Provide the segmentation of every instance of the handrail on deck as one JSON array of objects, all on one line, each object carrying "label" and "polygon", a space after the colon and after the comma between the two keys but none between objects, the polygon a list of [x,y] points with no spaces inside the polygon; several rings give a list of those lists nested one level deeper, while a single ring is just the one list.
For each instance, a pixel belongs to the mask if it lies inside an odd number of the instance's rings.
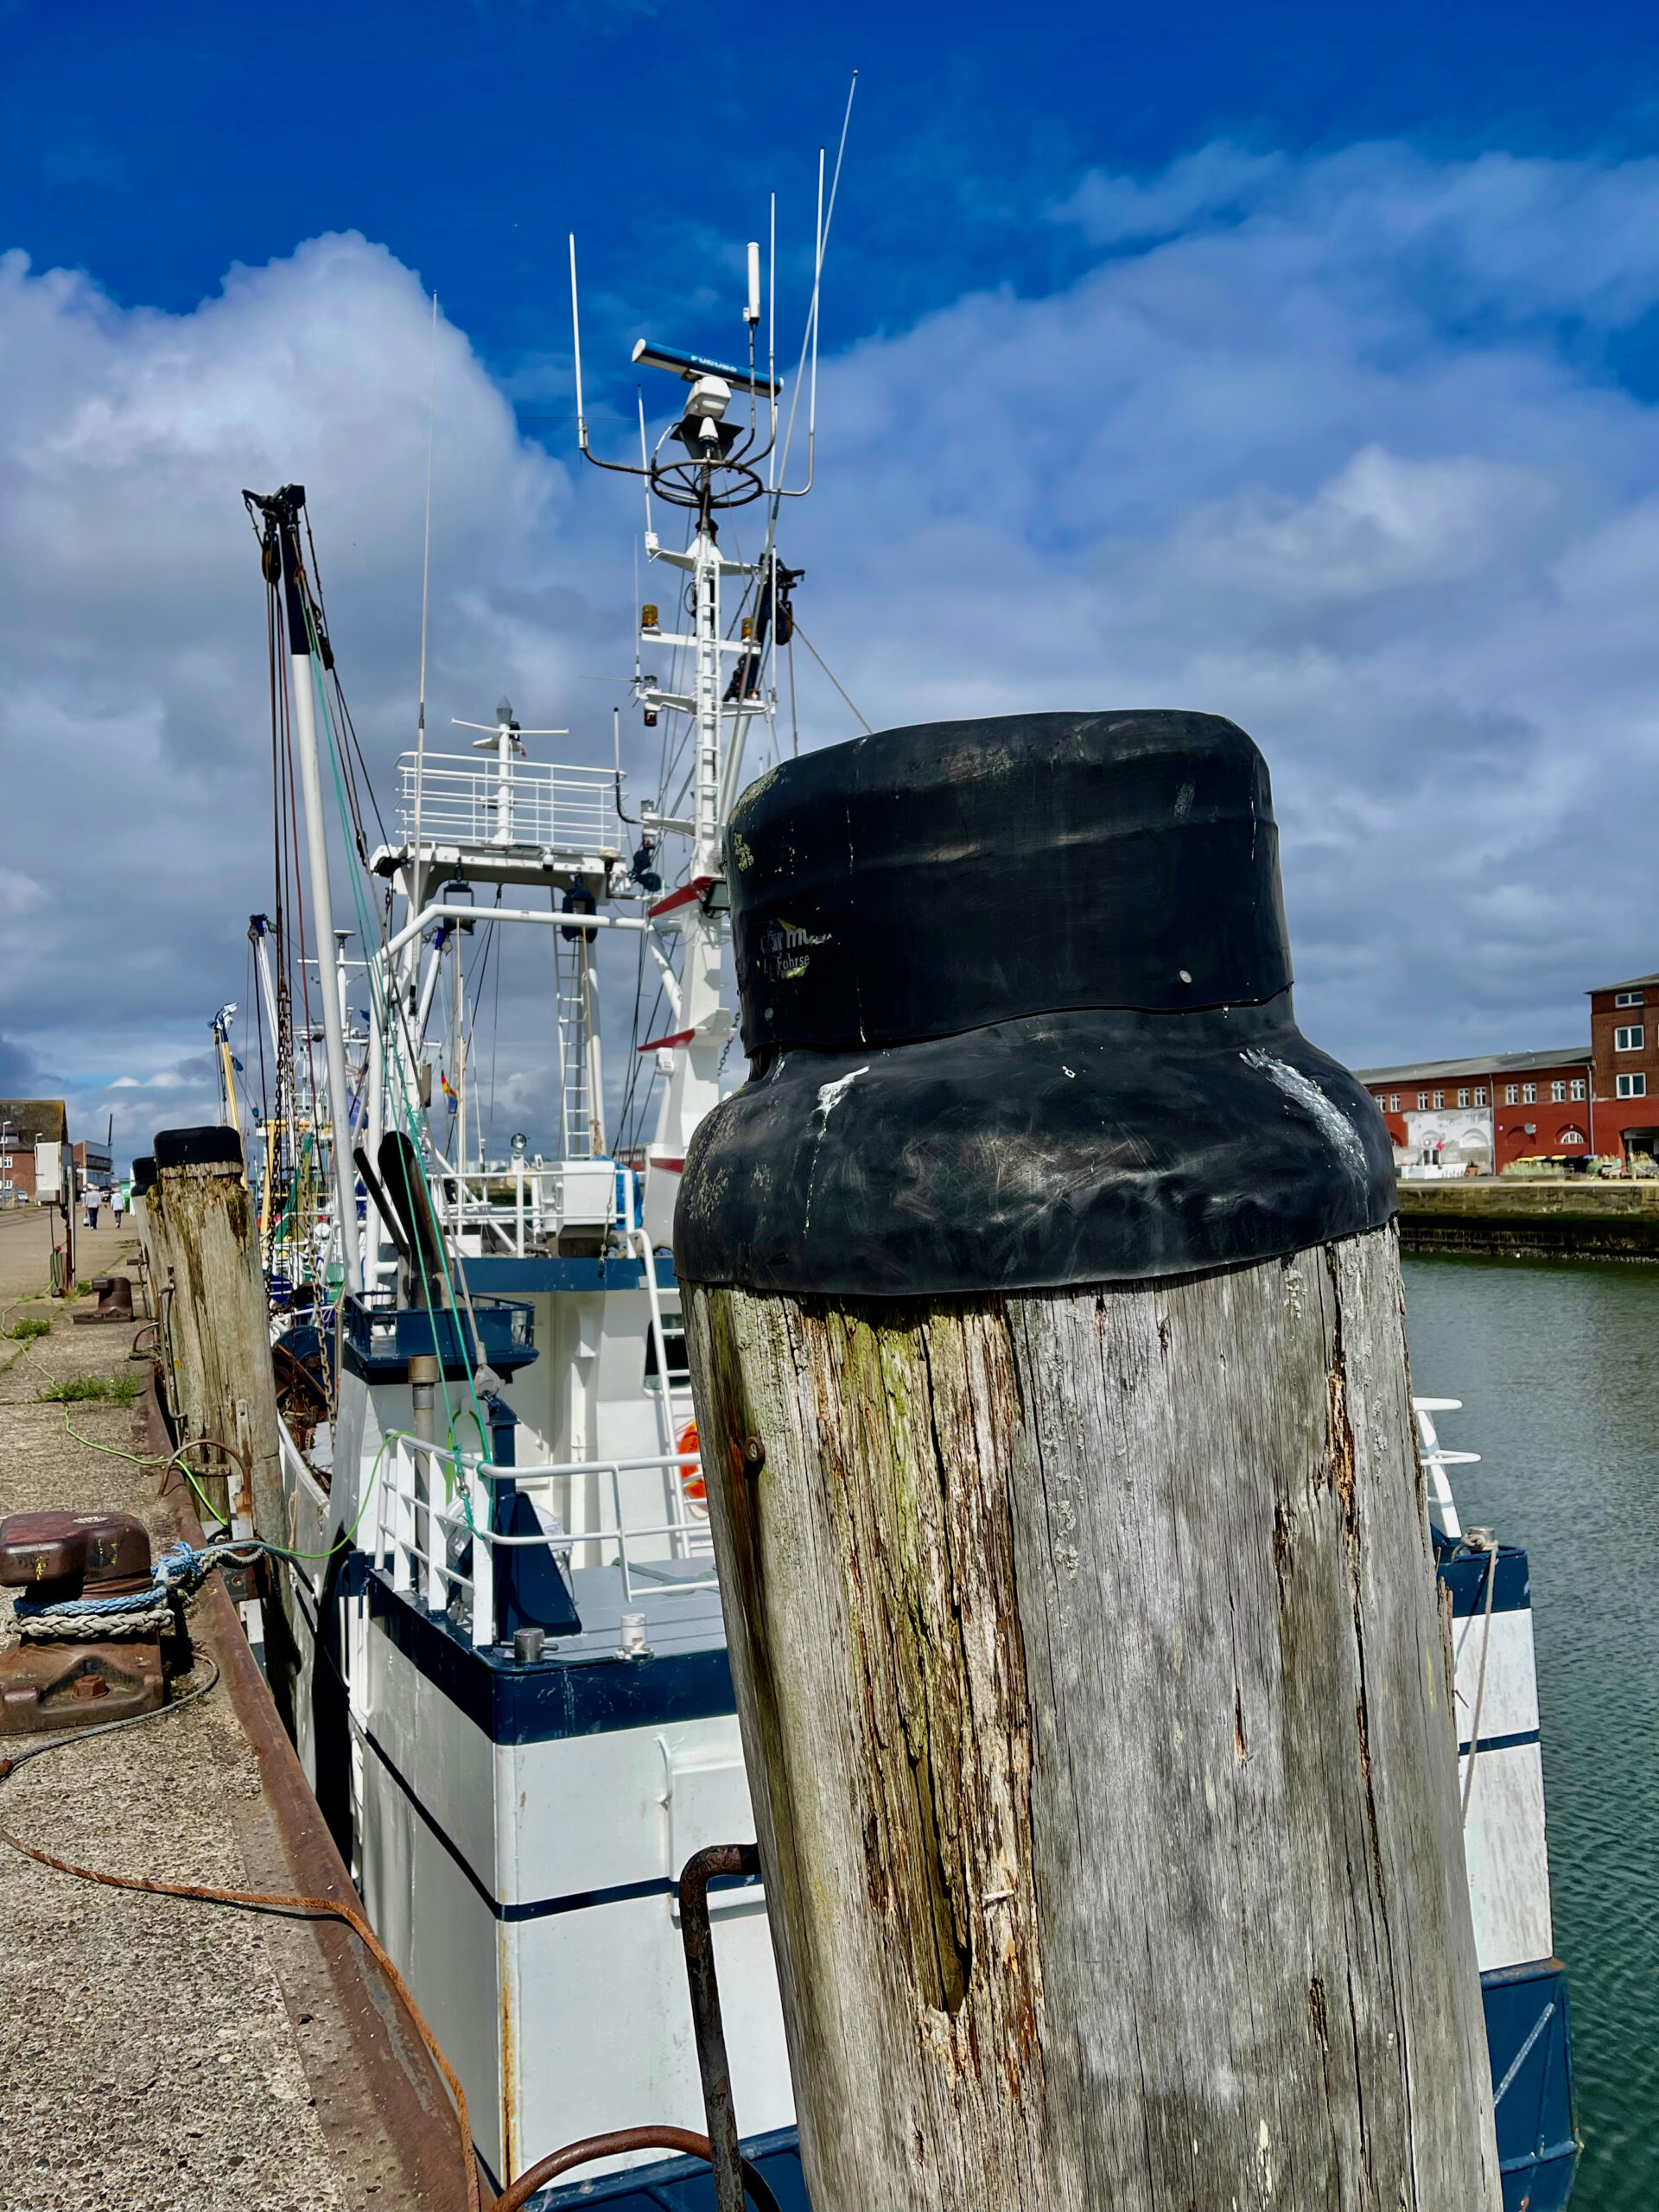
[{"label": "handrail on deck", "polygon": [[[700,1454],[676,1452],[531,1465],[505,1465],[392,1429],[382,1443],[390,1448],[380,1484],[376,1558],[390,1555],[394,1589],[421,1593],[429,1611],[446,1611],[454,1592],[471,1593],[470,1640],[476,1649],[494,1643],[494,1574],[478,1571],[476,1547],[481,1542],[492,1567],[496,1551],[541,1547],[555,1557],[586,1542],[616,1544],[626,1605],[635,1602],[634,1569],[648,1563],[630,1560],[629,1546],[648,1539],[668,1538],[675,1548],[670,1555],[683,1559],[704,1554],[708,1535],[681,1520],[630,1526],[622,1511],[621,1477],[630,1472],[680,1472],[700,1465]],[[494,1484],[608,1476],[616,1522],[588,1530],[512,1535],[491,1529]],[[442,1557],[431,1533],[434,1525],[448,1533],[465,1531],[474,1547],[472,1573]],[[713,1575],[674,1584],[677,1595],[719,1587]],[[442,1500],[430,1492],[434,1465],[444,1476]],[[682,1484],[677,1480],[672,1493],[683,1506]]]}]

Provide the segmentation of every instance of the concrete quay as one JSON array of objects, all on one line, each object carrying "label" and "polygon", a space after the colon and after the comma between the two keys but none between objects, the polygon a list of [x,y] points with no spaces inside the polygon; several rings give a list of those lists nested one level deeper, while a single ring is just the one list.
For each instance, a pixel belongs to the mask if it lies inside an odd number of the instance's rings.
[{"label": "concrete quay", "polygon": [[1586,1256],[1630,1261],[1659,1261],[1659,1180],[1484,1177],[1427,1183],[1403,1181],[1399,1185],[1401,1242],[1405,1251],[1457,1252],[1544,1256]]},{"label": "concrete quay", "polygon": [[[367,2208],[460,2208],[466,2201],[452,2112],[431,2063],[353,1934],[340,1924],[99,1887],[0,1847],[0,2207],[17,2212],[367,2212]],[[188,1606],[194,1665],[175,1694],[219,1671],[219,1683],[196,1703],[29,1762],[0,1783],[0,1829],[64,1859],[106,1872],[245,1890],[357,1899],[276,1717],[230,1599],[214,1575]],[[63,1303],[42,1297],[49,1243],[43,1218],[31,1207],[0,1215],[0,1515],[57,1505],[135,1512],[148,1525],[154,1551],[198,1529],[175,1478],[159,1497],[156,1467],[137,1464],[168,1448],[146,1421],[144,1398],[50,1402],[41,1392],[73,1376],[147,1383],[149,1363],[130,1355],[137,1325],[74,1326]],[[79,1238],[80,1277],[130,1271],[139,1313],[134,1238],[103,1228]],[[50,1334],[23,1341],[4,1334],[27,1317],[51,1321]],[[0,1646],[12,1642],[10,1592],[0,1591]],[[0,1758],[52,1738],[0,1736]]]}]

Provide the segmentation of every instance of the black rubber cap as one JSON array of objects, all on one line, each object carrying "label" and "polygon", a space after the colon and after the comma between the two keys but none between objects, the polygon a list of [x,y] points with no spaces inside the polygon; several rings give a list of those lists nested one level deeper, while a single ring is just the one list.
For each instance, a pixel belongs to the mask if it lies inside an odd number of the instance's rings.
[{"label": "black rubber cap", "polygon": [[237,1132],[226,1125],[212,1125],[156,1133],[154,1159],[157,1171],[188,1166],[232,1164],[240,1168],[244,1163],[243,1147]]},{"label": "black rubber cap", "polygon": [[1098,1007],[1170,1012],[1271,1000],[1292,982],[1268,772],[1258,749],[1237,726],[1214,715],[1145,711],[1114,714],[1046,714],[901,728],[785,763],[747,788],[735,804],[726,840],[744,1046],[752,1059],[780,1045],[828,1050],[906,1042],[1037,1012]]},{"label": "black rubber cap", "polygon": [[154,1156],[141,1156],[131,1162],[131,1179],[134,1194],[140,1195],[154,1185],[156,1174],[156,1164]]},{"label": "black rubber cap", "polygon": [[906,1296],[1139,1280],[1260,1261],[1382,1225],[1395,1209],[1392,1147],[1373,1098],[1351,1076],[1303,1039],[1294,1023],[1268,774],[1251,740],[1219,717],[1160,713],[1018,717],[888,732],[783,765],[745,793],[732,815],[728,860],[750,1081],[708,1116],[690,1141],[676,1218],[676,1262],[682,1277],[805,1294]]}]

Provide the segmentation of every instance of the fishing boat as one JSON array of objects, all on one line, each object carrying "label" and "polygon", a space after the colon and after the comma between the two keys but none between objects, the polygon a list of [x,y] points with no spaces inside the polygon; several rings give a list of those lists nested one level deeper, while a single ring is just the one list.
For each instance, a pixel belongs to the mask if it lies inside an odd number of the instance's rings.
[{"label": "fishing boat", "polygon": [[[632,706],[664,739],[657,798],[632,812],[620,765],[537,757],[567,732],[524,727],[505,699],[458,753],[417,746],[399,761],[394,818],[365,830],[365,781],[336,676],[301,486],[249,498],[268,587],[277,716],[278,911],[250,924],[260,1017],[283,1079],[261,1122],[263,1232],[284,1406],[283,1476],[293,1563],[266,1643],[303,1764],[378,1930],[464,2083],[484,2168],[501,2185],[563,2142],[649,2120],[700,2130],[705,2110],[682,1943],[680,1873],[700,1850],[753,1840],[669,1239],[687,1140],[738,1077],[721,840],[746,767],[777,759],[779,671],[799,576],[779,554],[779,524],[812,480],[818,276],[801,353],[798,485],[771,318],[762,360],[760,248],[749,247],[746,364],[641,343],[633,358],[677,385],[680,404],[636,463],[594,454],[578,399],[582,452],[642,479],[657,597],[641,605]],[[785,2208],[805,2206],[764,1889],[752,1872],[717,1881],[708,1901],[732,2090],[747,2155]],[[490,945],[508,928],[545,938],[557,1066],[554,1148],[488,1154],[479,1110],[477,1027]],[[599,960],[618,943],[640,987],[621,1116],[635,1141],[608,1141]],[[694,2164],[641,2151],[574,2183],[570,2201],[673,2203]],[[336,928],[326,839],[333,828],[353,855],[351,927]],[[734,516],[752,507],[764,518],[750,559],[737,556]],[[817,272],[834,209],[820,163]]]},{"label": "fishing boat", "polygon": [[1533,1640],[1530,1576],[1526,1550],[1461,1524],[1448,1468],[1478,1463],[1478,1453],[1447,1449],[1440,1440],[1436,1417],[1461,1410],[1457,1399],[1413,1398],[1439,1581],[1450,1617],[1465,1852],[1492,2076],[1505,2212],[1558,2212],[1570,2196],[1580,2150],[1574,2113],[1567,1975],[1554,1950],[1541,1732]]},{"label": "fishing boat", "polygon": [[[640,607],[631,707],[664,736],[656,797],[631,812],[617,739],[608,763],[543,756],[566,732],[524,726],[506,699],[455,753],[428,748],[423,702],[390,820],[371,835],[299,486],[250,499],[270,602],[280,831],[277,912],[250,930],[280,1088],[263,1120],[262,1219],[286,1420],[282,1448],[290,1563],[266,1636],[273,1676],[312,1783],[378,1929],[465,2085],[480,2162],[499,2186],[565,2142],[652,2120],[701,2129],[705,2101],[683,1955],[683,1870],[702,1852],[753,1840],[670,1239],[686,1145],[702,1118],[740,1080],[723,842],[744,775],[779,759],[779,668],[796,619],[779,530],[812,476],[818,291],[830,217],[821,166],[814,285],[799,369],[786,396],[771,334],[760,360],[760,251],[749,247],[746,365],[641,340],[633,359],[680,387],[654,448],[641,401],[638,461],[593,452],[576,365],[579,448],[644,485],[648,571],[666,580]],[[1508,2208],[1564,2204],[1575,2168],[1566,1980],[1553,1950],[1526,1558],[1460,1528],[1434,1421],[1450,1402],[1416,1403],[1440,1575],[1452,1611],[1467,1855]],[[785,2209],[806,2206],[765,1893],[751,1859],[708,1898],[731,2086],[746,2153]],[[543,937],[558,1069],[552,1149],[488,1152],[476,1078],[489,948],[509,929]],[[644,2208],[706,2202],[694,2163],[628,2149],[537,2202]],[[601,962],[633,968],[635,1012],[620,1116],[607,1108]],[[354,866],[350,927],[336,929],[327,846],[332,815]],[[791,425],[804,391],[801,481],[788,483]],[[733,518],[745,508],[764,518],[745,560]]]}]

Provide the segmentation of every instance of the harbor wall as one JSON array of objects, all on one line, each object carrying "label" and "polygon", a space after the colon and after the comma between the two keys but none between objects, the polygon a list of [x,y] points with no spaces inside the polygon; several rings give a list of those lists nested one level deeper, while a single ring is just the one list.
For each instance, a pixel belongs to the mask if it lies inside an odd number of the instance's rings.
[{"label": "harbor wall", "polygon": [[1503,1179],[1401,1184],[1399,1223],[1402,1249],[1409,1252],[1457,1252],[1659,1261],[1659,1181]]}]

